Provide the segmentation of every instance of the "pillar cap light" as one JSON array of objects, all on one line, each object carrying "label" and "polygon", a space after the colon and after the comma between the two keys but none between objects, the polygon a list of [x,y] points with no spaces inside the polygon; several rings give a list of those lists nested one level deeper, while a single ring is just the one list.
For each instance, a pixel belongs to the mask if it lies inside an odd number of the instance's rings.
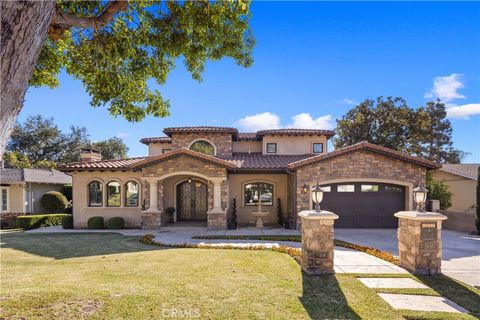
[{"label": "pillar cap light", "polygon": [[420,184],[414,189],[413,190],[413,198],[417,205],[417,211],[423,212],[424,211],[424,205],[426,201],[427,197],[428,189],[427,189],[421,184]]},{"label": "pillar cap light", "polygon": [[315,211],[320,212],[320,204],[323,199],[323,190],[318,183],[314,186],[313,186],[311,190],[312,194],[312,198],[315,203]]}]

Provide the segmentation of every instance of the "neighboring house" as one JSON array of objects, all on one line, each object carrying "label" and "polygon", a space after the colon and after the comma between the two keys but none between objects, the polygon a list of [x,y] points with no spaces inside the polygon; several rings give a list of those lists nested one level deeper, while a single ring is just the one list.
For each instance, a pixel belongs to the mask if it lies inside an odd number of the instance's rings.
[{"label": "neighboring house", "polygon": [[19,215],[28,214],[44,213],[45,211],[41,204],[41,198],[47,191],[60,191],[65,184],[71,184],[72,180],[71,176],[57,170],[51,169],[0,169],[0,211],[3,222],[10,220],[14,217]]},{"label": "neighboring house", "polygon": [[436,181],[444,182],[452,193],[451,206],[448,210],[456,212],[464,212],[475,213],[475,206],[477,202],[476,195],[476,190],[478,182],[478,171],[480,164],[443,164],[441,169],[433,172],[433,179]]},{"label": "neighboring house", "polygon": [[364,228],[397,227],[397,222],[393,214],[398,211],[413,208],[412,190],[420,183],[425,183],[426,170],[437,169],[441,166],[427,160],[368,143],[363,142],[331,152],[327,151],[327,142],[336,132],[328,130],[293,129],[264,130],[253,133],[239,133],[237,129],[224,127],[175,127],[164,129],[165,137],[145,138],[140,141],[148,146],[149,154],[145,157],[102,161],[100,153],[92,149],[82,149],[82,162],[61,165],[60,170],[72,173],[73,183],[74,224],[76,228],[85,228],[89,217],[102,216],[107,219],[114,216],[122,216],[129,227],[158,228],[170,221],[165,209],[175,207],[174,222],[205,222],[209,228],[225,229],[235,199],[238,225],[254,225],[255,219],[251,212],[257,210],[257,204],[261,200],[263,209],[271,213],[264,219],[267,224],[276,225],[280,203],[282,217],[295,227],[298,211],[313,208],[310,190],[318,181],[324,187],[325,193],[321,208],[336,212],[341,217],[335,222],[336,227]]}]

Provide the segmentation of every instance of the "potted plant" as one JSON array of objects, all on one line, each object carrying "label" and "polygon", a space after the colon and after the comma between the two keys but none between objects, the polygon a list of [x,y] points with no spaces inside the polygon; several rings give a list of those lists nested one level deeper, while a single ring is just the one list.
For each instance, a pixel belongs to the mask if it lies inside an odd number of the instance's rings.
[{"label": "potted plant", "polygon": [[173,216],[175,212],[175,208],[171,207],[169,207],[166,209],[166,213],[168,214],[169,219],[169,223],[173,223],[174,222],[174,218]]}]

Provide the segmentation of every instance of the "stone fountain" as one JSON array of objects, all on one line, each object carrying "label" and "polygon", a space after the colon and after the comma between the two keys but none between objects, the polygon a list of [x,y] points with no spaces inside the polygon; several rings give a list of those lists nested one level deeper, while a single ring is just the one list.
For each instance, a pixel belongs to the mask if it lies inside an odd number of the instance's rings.
[{"label": "stone fountain", "polygon": [[258,228],[262,228],[264,227],[263,218],[270,214],[270,211],[264,210],[262,210],[262,206],[260,196],[259,199],[259,203],[258,201],[257,211],[253,211],[249,212],[255,217],[256,217],[256,227]]}]

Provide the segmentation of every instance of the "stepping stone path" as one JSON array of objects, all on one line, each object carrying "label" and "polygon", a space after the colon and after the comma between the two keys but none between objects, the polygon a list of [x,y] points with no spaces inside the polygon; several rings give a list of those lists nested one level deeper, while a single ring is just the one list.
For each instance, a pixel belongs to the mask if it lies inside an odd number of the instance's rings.
[{"label": "stepping stone path", "polygon": [[[439,312],[468,313],[467,310],[448,299],[443,297],[407,294],[385,293],[378,293],[380,297],[388,303],[392,308],[416,311]],[[428,289],[429,287],[411,278],[356,278],[361,282],[370,288],[391,288],[398,289],[402,288],[413,289]]]}]

